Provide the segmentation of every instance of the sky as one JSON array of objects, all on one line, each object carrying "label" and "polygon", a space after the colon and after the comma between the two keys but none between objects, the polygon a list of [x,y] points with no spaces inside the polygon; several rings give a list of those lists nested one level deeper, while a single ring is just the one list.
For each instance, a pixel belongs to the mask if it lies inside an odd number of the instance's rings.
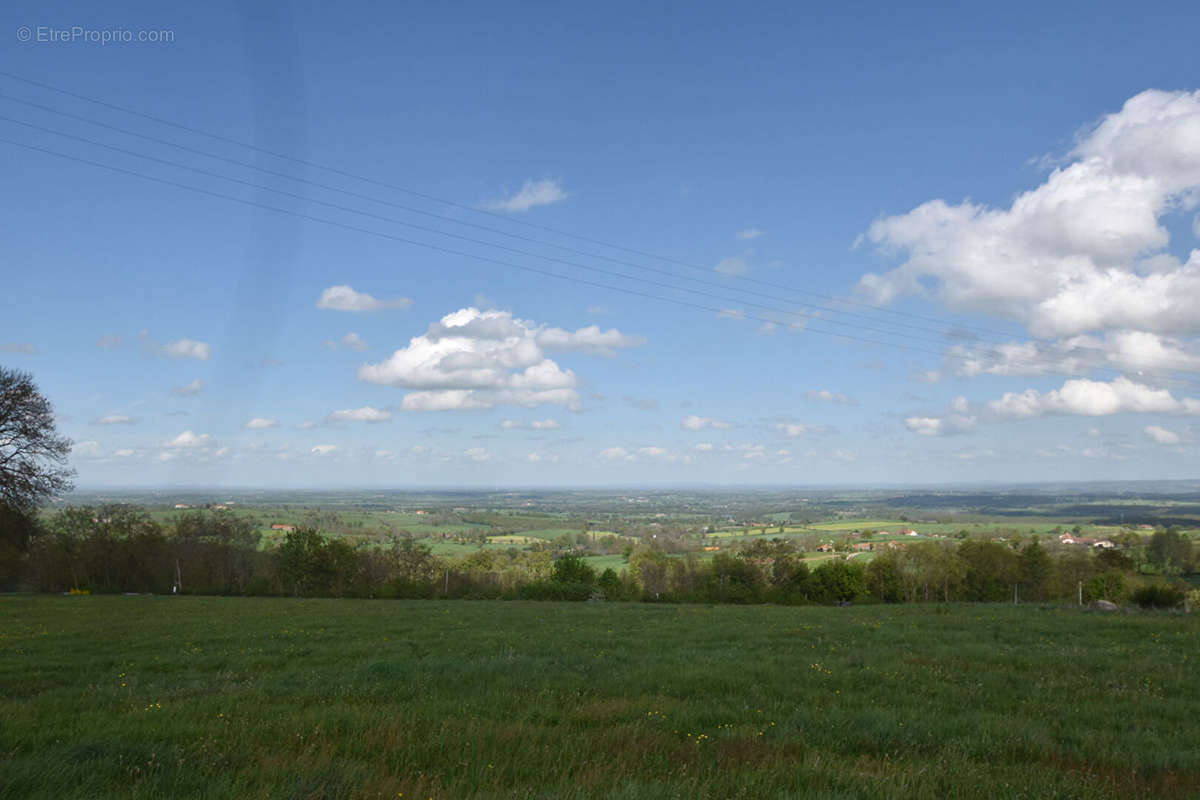
[{"label": "sky", "polygon": [[0,8],[0,264],[0,366],[28,371],[53,404],[81,487],[314,487],[916,484],[1200,478],[1200,82],[1194,46],[1200,11],[1193,3],[959,4],[393,4],[256,4],[68,3],[15,1]]}]

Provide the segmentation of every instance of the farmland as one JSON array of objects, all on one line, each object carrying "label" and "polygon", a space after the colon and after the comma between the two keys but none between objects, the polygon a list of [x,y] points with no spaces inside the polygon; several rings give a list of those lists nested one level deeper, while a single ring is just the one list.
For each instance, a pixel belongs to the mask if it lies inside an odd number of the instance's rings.
[{"label": "farmland", "polygon": [[1109,615],[1038,605],[803,607],[669,606],[646,604],[321,600],[190,597],[9,597],[0,599],[0,797],[354,797],[994,797],[1194,797],[1200,790],[1200,699],[1192,666],[1200,656],[1200,621],[1193,614],[1135,613]]}]

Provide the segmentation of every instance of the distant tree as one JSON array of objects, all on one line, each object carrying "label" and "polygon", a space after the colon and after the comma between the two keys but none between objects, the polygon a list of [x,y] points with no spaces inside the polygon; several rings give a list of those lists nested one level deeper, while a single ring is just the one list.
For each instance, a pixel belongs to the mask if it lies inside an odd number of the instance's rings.
[{"label": "distant tree", "polygon": [[612,568],[606,568],[599,576],[597,583],[597,587],[604,593],[606,600],[619,600],[623,598],[624,592],[624,587],[621,579]]},{"label": "distant tree", "polygon": [[1046,598],[1047,583],[1051,575],[1053,567],[1050,557],[1044,548],[1034,539],[1031,543],[1025,546],[1020,553],[1020,581],[1024,585],[1022,594],[1028,599],[1035,600],[1042,600]]},{"label": "distant tree", "polygon": [[1162,531],[1157,531],[1151,536],[1147,549],[1147,557],[1150,563],[1165,573],[1176,572],[1185,572],[1191,570],[1193,557],[1191,542],[1180,535],[1177,529],[1172,526]]},{"label": "distant tree", "polygon": [[584,584],[590,586],[595,582],[596,576],[595,570],[581,558],[576,556],[563,556],[554,561],[551,576],[552,581],[558,583]]}]

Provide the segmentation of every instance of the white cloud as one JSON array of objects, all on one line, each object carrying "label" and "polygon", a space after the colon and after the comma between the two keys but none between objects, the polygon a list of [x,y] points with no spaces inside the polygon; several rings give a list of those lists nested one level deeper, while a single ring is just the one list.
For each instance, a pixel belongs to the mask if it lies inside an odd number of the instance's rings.
[{"label": "white cloud", "polygon": [[825,388],[820,390],[811,390],[806,392],[806,396],[809,400],[829,403],[841,405],[855,405],[856,401],[844,394],[840,393],[835,393]]},{"label": "white cloud", "polygon": [[205,385],[204,381],[200,379],[196,379],[185,385],[171,388],[171,395],[184,397],[197,395],[203,392]]},{"label": "white cloud", "polygon": [[750,228],[738,232],[735,237],[740,240],[751,240],[756,239],[765,234],[765,231],[754,228]]},{"label": "white cloud", "polygon": [[349,332],[340,339],[341,345],[350,349],[357,351],[362,351],[368,349],[369,345],[357,332]]},{"label": "white cloud", "polygon": [[603,332],[598,326],[592,325],[572,332],[557,328],[545,328],[538,331],[536,337],[537,344],[545,349],[575,351],[608,357],[615,357],[617,348],[637,347],[645,344],[645,339],[640,336],[623,334],[614,328]]},{"label": "white cloud", "polygon": [[197,434],[190,430],[186,430],[173,439],[166,443],[166,447],[181,449],[197,449],[211,446],[214,442],[212,437],[208,434]]},{"label": "white cloud", "polygon": [[932,278],[939,297],[953,309],[996,314],[1023,322],[1037,336],[1071,336],[1095,330],[1141,331],[1166,335],[1188,335],[1200,332],[1200,250],[1193,250],[1185,263],[1166,253],[1170,236],[1162,218],[1187,205],[1200,187],[1200,92],[1149,91],[1138,94],[1080,138],[1068,164],[1056,170],[1039,186],[1018,196],[1008,208],[996,209],[967,202],[957,205],[934,199],[905,214],[877,220],[866,236],[885,251],[900,254],[905,261],[888,273],[865,275],[859,287],[876,302],[887,302],[903,294],[923,293]]},{"label": "white cloud", "polygon": [[343,409],[332,412],[327,419],[331,421],[343,421],[380,422],[389,421],[392,417],[392,412],[375,408],[370,406],[354,409]]},{"label": "white cloud", "polygon": [[249,420],[243,424],[243,428],[249,430],[260,430],[272,428],[280,426],[276,419],[256,417]]},{"label": "white cloud", "polygon": [[380,300],[367,293],[358,292],[348,285],[338,285],[329,287],[322,291],[317,304],[318,309],[332,310],[346,312],[371,312],[392,309],[408,309],[413,305],[413,301],[406,297],[400,297],[388,300]]},{"label": "white cloud", "polygon": [[96,420],[94,424],[101,425],[126,425],[137,424],[140,420],[140,418],[119,414],[110,414]]},{"label": "white cloud", "polygon": [[34,355],[39,352],[37,347],[30,343],[0,343],[0,352],[6,353],[17,354]]},{"label": "white cloud", "polygon": [[716,418],[689,415],[684,417],[681,423],[681,427],[686,430],[697,431],[707,429],[728,429],[734,427],[734,423]]},{"label": "white cloud", "polygon": [[957,396],[949,402],[945,413],[941,416],[912,416],[905,419],[905,426],[915,434],[925,436],[944,436],[969,433],[977,427],[978,417],[970,413],[969,403],[965,397]]},{"label": "white cloud", "polygon": [[1181,439],[1179,434],[1155,425],[1147,425],[1143,430],[1146,436],[1159,444],[1171,446],[1179,444]]},{"label": "white cloud", "polygon": [[631,461],[635,458],[622,447],[611,447],[603,450],[598,453],[598,457],[603,460],[610,461]]},{"label": "white cloud", "polygon": [[560,428],[560,424],[557,420],[551,419],[546,419],[544,420],[536,420],[531,422],[530,427],[535,430],[551,430]]},{"label": "white cloud", "polygon": [[471,460],[477,462],[484,462],[490,460],[491,456],[489,452],[483,448],[478,447],[468,449],[463,453]]},{"label": "white cloud", "polygon": [[639,447],[638,454],[649,457],[661,457],[669,455],[668,451],[664,448],[656,446]]},{"label": "white cloud", "polygon": [[113,455],[116,457],[124,458],[132,456],[134,454],[134,450],[127,448],[116,450]]},{"label": "white cloud", "polygon": [[526,460],[532,463],[554,463],[559,460],[558,456],[545,454],[540,452],[532,452],[526,455]]},{"label": "white cloud", "polygon": [[714,267],[714,271],[723,275],[730,276],[740,276],[745,274],[749,271],[749,266],[747,262],[748,257],[753,254],[753,250],[747,250],[741,254],[723,259]]},{"label": "white cloud", "polygon": [[163,355],[174,358],[190,358],[200,360],[209,360],[211,353],[210,344],[185,338],[171,341],[162,347],[160,351]]},{"label": "white cloud", "polygon": [[814,431],[814,426],[800,423],[782,422],[774,424],[774,429],[785,436],[794,438],[803,436]]},{"label": "white cloud", "polygon": [[1066,381],[1061,388],[1044,394],[1034,389],[1007,393],[988,405],[990,412],[1000,418],[1029,418],[1052,414],[1094,416],[1103,416],[1121,413],[1200,413],[1200,401],[1192,398],[1175,399],[1168,390],[1136,383],[1122,376],[1108,382],[1079,379]]},{"label": "white cloud", "polygon": [[972,377],[982,374],[1022,376],[1049,374],[1083,375],[1096,368],[1117,369],[1134,373],[1192,371],[1200,370],[1200,348],[1189,342],[1144,331],[1109,331],[1102,337],[1081,335],[1050,342],[1011,342],[972,348],[954,346],[947,351],[947,362],[959,376]]},{"label": "white cloud", "polygon": [[488,204],[487,208],[494,210],[521,213],[529,210],[535,207],[556,204],[565,201],[569,196],[562,188],[557,180],[527,180],[519,191],[510,197],[495,200]]},{"label": "white cloud", "polygon": [[547,329],[513,317],[510,312],[496,310],[480,311],[474,307],[458,310],[431,324],[426,334],[412,338],[407,347],[396,351],[385,361],[360,367],[357,374],[362,381],[419,390],[406,395],[401,406],[406,410],[462,410],[490,408],[499,405],[535,406],[547,404],[578,408],[577,376],[544,355],[543,347],[557,347],[592,354],[607,354],[614,347],[631,346],[633,339],[615,330],[603,332],[593,326],[572,333],[558,329]]},{"label": "white cloud", "polygon": [[310,453],[320,456],[325,456],[337,451],[338,449],[337,445],[327,444],[312,446]]},{"label": "white cloud", "polygon": [[700,452],[709,452],[713,451],[714,447],[713,443],[702,442],[694,445],[693,449]]}]

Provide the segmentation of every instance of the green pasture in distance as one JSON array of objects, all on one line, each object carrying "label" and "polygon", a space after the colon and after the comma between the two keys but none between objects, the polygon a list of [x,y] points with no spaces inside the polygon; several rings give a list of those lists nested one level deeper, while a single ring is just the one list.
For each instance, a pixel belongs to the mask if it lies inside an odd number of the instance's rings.
[{"label": "green pasture in distance", "polygon": [[600,556],[590,556],[584,557],[584,561],[599,573],[606,569],[610,568],[619,573],[623,570],[628,568],[628,563],[624,556],[620,555],[602,555]]}]

